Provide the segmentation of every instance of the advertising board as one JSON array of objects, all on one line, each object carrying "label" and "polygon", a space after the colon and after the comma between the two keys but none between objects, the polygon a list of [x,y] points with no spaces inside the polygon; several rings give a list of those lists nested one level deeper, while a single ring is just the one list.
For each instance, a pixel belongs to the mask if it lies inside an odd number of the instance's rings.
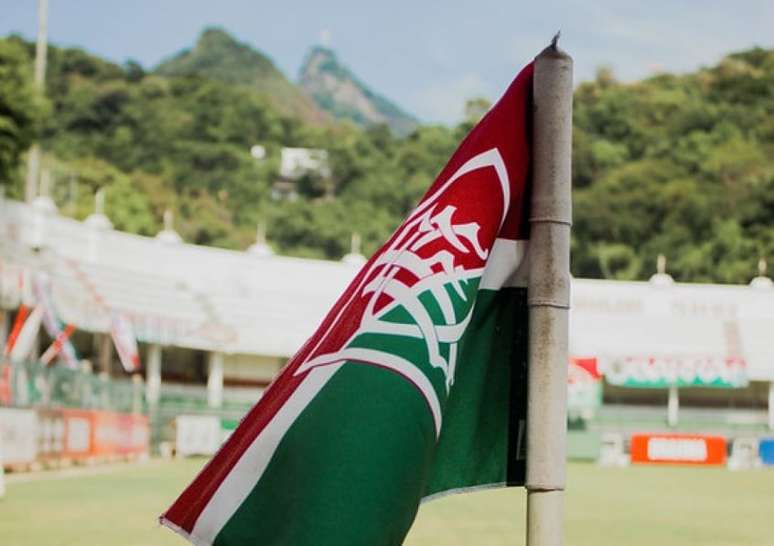
[{"label": "advertising board", "polygon": [[631,463],[636,464],[704,465],[713,466],[725,465],[727,456],[726,439],[719,436],[692,434],[634,434],[631,438]]},{"label": "advertising board", "polygon": [[709,355],[628,355],[627,356],[607,357],[600,358],[600,369],[610,384],[634,388],[667,388],[671,386],[686,387],[703,387],[738,388],[747,385],[747,373],[745,360],[738,357],[721,357]]},{"label": "advertising board", "polygon": [[767,466],[774,466],[774,438],[770,437],[771,438],[762,438],[759,440],[758,451],[761,463]]},{"label": "advertising board", "polygon": [[221,421],[217,416],[197,415],[181,415],[176,418],[176,451],[178,456],[211,455],[215,453],[220,446],[222,438]]},{"label": "advertising board", "polygon": [[150,433],[147,416],[95,410],[62,409],[64,427],[63,457],[72,459],[109,457],[114,456],[137,455],[147,453],[149,449]]}]

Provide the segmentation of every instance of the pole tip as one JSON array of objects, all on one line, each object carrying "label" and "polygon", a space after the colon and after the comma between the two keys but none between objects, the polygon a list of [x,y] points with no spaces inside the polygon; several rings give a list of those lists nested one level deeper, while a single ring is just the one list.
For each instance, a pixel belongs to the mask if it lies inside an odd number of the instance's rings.
[{"label": "pole tip", "polygon": [[553,36],[550,43],[537,57],[565,58],[569,59],[569,55],[565,52],[558,46],[558,42],[561,36],[561,29]]},{"label": "pole tip", "polygon": [[558,49],[558,41],[561,35],[561,30],[558,30],[556,34],[554,36],[551,41],[550,47],[555,51],[559,50]]}]

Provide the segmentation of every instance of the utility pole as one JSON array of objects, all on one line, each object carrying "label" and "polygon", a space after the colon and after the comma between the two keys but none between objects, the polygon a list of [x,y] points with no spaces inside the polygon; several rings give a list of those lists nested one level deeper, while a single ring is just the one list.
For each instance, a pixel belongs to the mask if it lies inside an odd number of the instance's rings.
[{"label": "utility pole", "polygon": [[[38,0],[38,26],[34,72],[34,87],[37,93],[45,94],[45,76],[47,56],[47,22],[48,0]],[[35,142],[31,147],[28,154],[28,165],[25,189],[25,201],[30,204],[38,194],[38,181],[40,169],[41,151],[39,143]]]}]

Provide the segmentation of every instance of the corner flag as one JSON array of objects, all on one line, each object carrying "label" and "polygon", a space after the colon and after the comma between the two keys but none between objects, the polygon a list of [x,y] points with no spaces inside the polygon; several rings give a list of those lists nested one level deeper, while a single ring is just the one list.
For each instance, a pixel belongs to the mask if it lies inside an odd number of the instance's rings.
[{"label": "corner flag", "polygon": [[533,64],[522,71],[496,105],[466,137],[414,211],[361,270],[309,340],[291,360],[216,455],[161,518],[161,522],[199,546],[284,545],[302,546],[401,545],[422,500],[465,489],[524,484],[527,387],[527,246],[530,195],[532,90]]}]

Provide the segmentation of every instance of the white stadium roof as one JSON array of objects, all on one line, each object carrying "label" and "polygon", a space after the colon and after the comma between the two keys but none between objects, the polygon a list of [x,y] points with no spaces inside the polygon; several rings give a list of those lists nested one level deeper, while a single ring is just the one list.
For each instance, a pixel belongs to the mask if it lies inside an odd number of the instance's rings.
[{"label": "white stadium roof", "polygon": [[[5,200],[0,202],[0,303],[6,308],[15,307],[21,298],[34,299],[30,290],[19,290],[19,276],[40,270],[48,273],[54,306],[61,319],[87,331],[107,332],[112,312],[121,312],[133,323],[137,337],[141,340],[204,350],[290,357],[314,331],[328,309],[358,271],[357,260],[331,261],[292,258],[263,253],[230,251],[175,242],[175,237],[151,238],[114,231],[104,222],[79,222],[59,215],[43,199],[31,205]],[[750,380],[774,380],[774,289],[759,281],[763,287],[653,282],[631,282],[573,279],[570,344],[573,355],[605,358],[698,355],[719,359],[741,355],[746,361]]]}]

